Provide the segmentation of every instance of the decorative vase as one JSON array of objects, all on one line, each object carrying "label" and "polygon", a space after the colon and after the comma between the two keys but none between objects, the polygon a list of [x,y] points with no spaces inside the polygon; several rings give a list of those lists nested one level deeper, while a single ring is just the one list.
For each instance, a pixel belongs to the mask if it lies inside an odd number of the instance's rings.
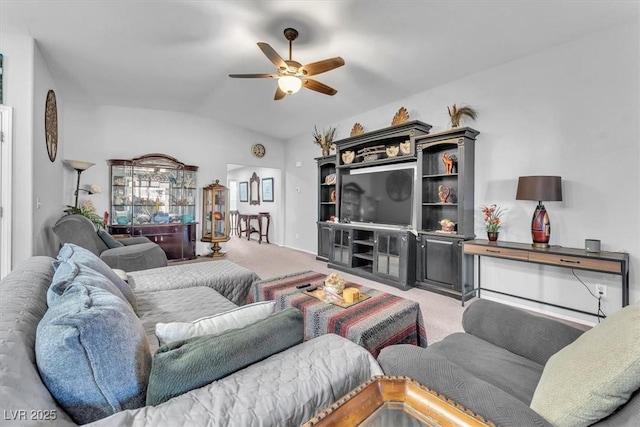
[{"label": "decorative vase", "polygon": [[497,241],[499,234],[499,232],[487,232],[488,240],[493,242]]},{"label": "decorative vase", "polygon": [[323,145],[322,150],[322,155],[324,156],[328,156],[330,155],[330,151],[331,147],[329,146],[324,147]]}]

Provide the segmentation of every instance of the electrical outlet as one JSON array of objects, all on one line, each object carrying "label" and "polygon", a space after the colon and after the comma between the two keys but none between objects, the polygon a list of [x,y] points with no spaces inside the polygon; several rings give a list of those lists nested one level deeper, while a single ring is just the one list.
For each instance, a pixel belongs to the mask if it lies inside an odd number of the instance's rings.
[{"label": "electrical outlet", "polygon": [[607,286],[602,284],[596,284],[595,286],[596,292],[596,296],[601,296],[601,298],[605,299],[607,296]]}]

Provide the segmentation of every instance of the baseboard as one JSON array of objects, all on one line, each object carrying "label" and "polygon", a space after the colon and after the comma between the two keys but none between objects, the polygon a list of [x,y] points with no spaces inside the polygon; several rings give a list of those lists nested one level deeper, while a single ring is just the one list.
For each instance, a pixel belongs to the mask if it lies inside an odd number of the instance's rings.
[{"label": "baseboard", "polygon": [[315,250],[314,252],[310,251],[295,247],[294,247],[287,245],[283,245],[280,247],[282,247],[294,250],[301,252],[307,253],[315,256],[316,254]]},{"label": "baseboard", "polygon": [[588,326],[592,327],[598,324],[597,323],[584,320],[585,319],[580,319],[550,311],[541,309],[523,304],[504,299],[488,296],[483,295],[481,299],[485,299],[501,303],[507,305],[523,309],[529,311],[541,314],[546,316],[560,319],[574,323]]}]

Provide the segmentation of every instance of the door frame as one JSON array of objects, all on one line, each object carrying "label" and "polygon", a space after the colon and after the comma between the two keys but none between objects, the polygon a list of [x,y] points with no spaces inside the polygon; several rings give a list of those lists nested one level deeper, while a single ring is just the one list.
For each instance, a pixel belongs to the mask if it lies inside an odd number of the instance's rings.
[{"label": "door frame", "polygon": [[0,279],[7,275],[11,271],[12,253],[12,187],[12,147],[13,143],[12,130],[13,108],[5,105],[0,105],[0,209]]}]

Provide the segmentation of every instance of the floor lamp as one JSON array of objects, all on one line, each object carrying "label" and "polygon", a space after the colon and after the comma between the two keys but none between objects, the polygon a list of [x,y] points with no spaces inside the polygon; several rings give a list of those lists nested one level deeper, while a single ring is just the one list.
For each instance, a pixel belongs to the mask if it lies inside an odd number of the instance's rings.
[{"label": "floor lamp", "polygon": [[77,180],[76,189],[74,193],[75,197],[75,208],[78,208],[78,197],[80,189],[80,179],[81,173],[96,163],[74,160],[63,160],[66,164],[77,171]]},{"label": "floor lamp", "polygon": [[538,204],[534,212],[531,225],[531,232],[534,247],[541,248],[549,248],[549,244],[551,229],[549,217],[542,201],[562,201],[561,177],[557,176],[524,176],[519,178],[517,189],[516,200],[529,200],[538,201]]}]

